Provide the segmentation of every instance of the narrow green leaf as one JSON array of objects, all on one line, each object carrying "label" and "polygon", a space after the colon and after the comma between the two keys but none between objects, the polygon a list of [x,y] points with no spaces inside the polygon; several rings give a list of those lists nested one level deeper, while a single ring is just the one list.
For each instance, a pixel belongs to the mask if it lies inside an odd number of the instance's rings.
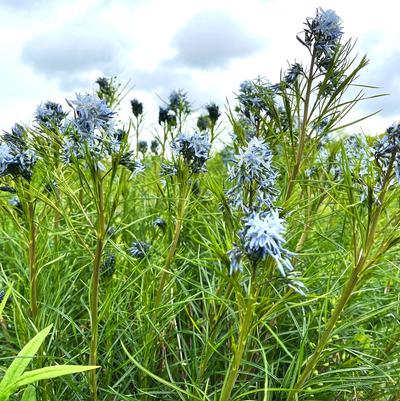
[{"label": "narrow green leaf", "polygon": [[38,333],[20,352],[11,364],[7,370],[0,384],[0,392],[8,387],[17,380],[21,376],[32,359],[42,344],[44,340],[49,333],[52,327],[52,324],[46,328]]},{"label": "narrow green leaf", "polygon": [[36,396],[36,390],[34,386],[33,385],[29,385],[25,390],[21,399],[21,401],[37,401]]},{"label": "narrow green leaf", "polygon": [[41,380],[50,379],[58,377],[75,373],[78,373],[94,369],[99,368],[99,366],[91,366],[69,365],[58,365],[54,366],[51,366],[26,372],[21,375],[19,379],[14,382],[8,387],[6,391],[11,391],[11,393],[15,392],[18,388]]},{"label": "narrow green leaf", "polygon": [[5,294],[1,303],[0,304],[0,317],[2,314],[8,299],[11,293],[11,288],[8,288],[8,289]]},{"label": "narrow green leaf", "polygon": [[202,399],[198,397],[193,394],[192,394],[185,390],[180,388],[174,384],[165,380],[162,378],[149,371],[133,358],[133,357],[128,351],[123,343],[121,342],[122,347],[124,351],[128,357],[134,364],[134,365],[152,378],[170,388],[171,388],[179,393],[184,394],[193,399],[201,400]]}]

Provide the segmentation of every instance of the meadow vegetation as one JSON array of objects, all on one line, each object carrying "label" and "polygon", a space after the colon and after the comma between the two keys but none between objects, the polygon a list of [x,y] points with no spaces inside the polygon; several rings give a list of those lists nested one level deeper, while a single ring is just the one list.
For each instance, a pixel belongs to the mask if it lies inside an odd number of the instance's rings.
[{"label": "meadow vegetation", "polygon": [[[131,121],[120,122],[117,114],[128,93],[114,78],[98,78],[96,93],[79,93],[64,106],[47,100],[37,108],[32,126],[17,125],[3,134],[0,144],[0,368],[4,373],[12,361],[25,361],[22,367],[9,369],[21,376],[28,365],[45,373],[34,386],[20,379],[18,386],[8,387],[11,373],[4,375],[0,390],[0,400],[217,401],[400,400],[399,321],[399,240],[400,124],[394,124],[381,135],[348,134],[359,121],[349,122],[348,115],[359,102],[372,98],[358,80],[369,60],[355,55],[353,41],[343,42],[341,21],[333,11],[318,9],[314,17],[306,19],[304,31],[296,38],[308,56],[308,64],[293,63],[274,85],[263,77],[243,82],[236,94],[236,104],[223,107],[210,102],[196,119],[186,91],[174,91],[160,108],[157,133],[150,142],[144,132],[146,106],[136,99],[131,100]],[[18,359],[16,355],[35,336],[36,345]],[[230,123],[230,138],[221,130],[223,117]]]}]

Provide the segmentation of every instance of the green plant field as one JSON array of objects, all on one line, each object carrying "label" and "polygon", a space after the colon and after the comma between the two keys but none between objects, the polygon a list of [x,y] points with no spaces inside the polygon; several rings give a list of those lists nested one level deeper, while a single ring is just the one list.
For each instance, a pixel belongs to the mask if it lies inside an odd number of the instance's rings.
[{"label": "green plant field", "polygon": [[[3,135],[0,145],[0,315],[0,378],[20,351],[37,333],[48,327],[48,337],[29,360],[31,370],[73,364],[78,372],[97,366],[101,367],[55,379],[50,375],[24,392],[23,386],[16,388],[11,400],[204,401],[295,401],[400,400],[399,230],[400,124],[394,124],[378,136],[349,135],[353,127],[345,120],[351,110],[368,97],[368,88],[358,84],[358,77],[368,62],[365,57],[356,57],[353,42],[341,43],[342,27],[334,11],[318,9],[315,17],[307,19],[305,31],[296,38],[309,56],[308,65],[293,64],[275,85],[261,78],[244,82],[237,91],[236,104],[223,106],[209,103],[198,120],[184,91],[174,91],[160,109],[158,130],[149,143],[144,129],[146,105],[133,99],[131,121],[120,122],[117,115],[121,102],[128,102],[129,92],[113,78],[99,78],[97,94],[79,94],[64,107],[48,101],[38,107],[32,126],[17,125]],[[229,122],[229,133],[222,129],[222,120]]]}]

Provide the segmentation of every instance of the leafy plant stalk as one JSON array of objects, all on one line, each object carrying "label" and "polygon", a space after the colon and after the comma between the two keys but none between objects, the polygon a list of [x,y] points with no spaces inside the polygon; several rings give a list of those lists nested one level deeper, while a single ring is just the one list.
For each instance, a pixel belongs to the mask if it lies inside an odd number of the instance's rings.
[{"label": "leafy plant stalk", "polygon": [[349,278],[337,304],[331,316],[328,321],[315,349],[303,370],[294,387],[290,392],[286,401],[292,401],[297,393],[301,390],[306,381],[309,377],[317,364],[324,349],[329,340],[338,320],[353,294],[355,289],[359,283],[366,266],[368,267],[368,256],[370,253],[374,242],[376,230],[382,210],[382,206],[391,175],[394,162],[394,153],[385,174],[383,181],[383,187],[378,200],[378,205],[371,219],[371,223],[367,230],[365,245],[365,251],[361,248],[358,254],[358,259],[354,268],[351,273]]},{"label": "leafy plant stalk", "polygon": [[[93,266],[91,285],[90,307],[91,327],[90,355],[89,360],[90,365],[96,366],[97,362],[98,334],[99,303],[100,271],[102,255],[104,247],[106,229],[103,184],[101,174],[98,169],[95,176],[95,180],[97,187],[98,202],[97,207],[97,238],[95,254]],[[93,370],[89,372],[89,380],[91,392],[91,400],[96,401],[98,393],[96,371]]]}]

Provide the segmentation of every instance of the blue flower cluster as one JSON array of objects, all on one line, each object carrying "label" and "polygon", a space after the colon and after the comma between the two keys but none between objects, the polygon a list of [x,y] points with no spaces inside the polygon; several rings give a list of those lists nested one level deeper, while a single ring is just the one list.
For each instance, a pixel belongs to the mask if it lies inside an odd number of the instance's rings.
[{"label": "blue flower cluster", "polygon": [[393,164],[397,180],[400,184],[400,122],[394,123],[389,127],[388,127],[385,134],[383,138],[378,141],[374,148],[374,156],[382,168],[383,172],[386,172],[393,158]]},{"label": "blue flower cluster", "polygon": [[132,257],[139,259],[143,259],[146,256],[149,251],[151,247],[148,243],[141,241],[136,241],[134,242],[133,242],[129,251]]},{"label": "blue flower cluster", "polygon": [[59,128],[67,115],[63,110],[61,105],[54,102],[48,101],[38,106],[34,115],[34,118],[36,122],[48,128],[48,129]]},{"label": "blue flower cluster", "polygon": [[287,71],[285,75],[283,80],[287,85],[291,85],[295,83],[297,81],[298,77],[304,73],[302,66],[298,63],[295,63],[291,65],[291,66]]},{"label": "blue flower cluster", "polygon": [[293,279],[296,275],[290,260],[292,254],[283,247],[285,242],[284,235],[285,231],[283,219],[279,217],[279,212],[273,205],[277,192],[275,188],[277,174],[272,165],[272,153],[266,143],[257,137],[252,137],[245,147],[239,148],[238,154],[234,156],[234,165],[229,167],[229,179],[234,183],[232,188],[226,194],[238,209],[245,214],[242,220],[243,228],[238,232],[239,242],[228,253],[230,264],[230,274],[242,271],[242,261],[244,257],[252,263],[256,264],[270,257],[274,260],[279,271],[291,287],[301,294],[304,294],[303,290],[304,286],[300,281]]},{"label": "blue flower cluster", "polygon": [[12,127],[10,132],[5,132],[2,138],[5,143],[11,148],[13,153],[19,153],[24,151],[27,150],[26,136],[26,132],[24,128],[20,125],[16,124]]},{"label": "blue flower cluster", "polygon": [[76,94],[76,100],[70,102],[76,114],[74,122],[78,132],[83,140],[88,140],[93,136],[95,129],[109,129],[109,124],[115,113],[108,107],[105,100],[89,94]]},{"label": "blue flower cluster", "polygon": [[239,232],[239,236],[242,246],[241,248],[235,248],[228,253],[231,261],[231,274],[237,271],[242,271],[241,262],[242,257],[245,255],[251,260],[255,262],[265,260],[266,256],[271,256],[275,261],[278,268],[282,276],[286,276],[286,272],[289,272],[293,270],[290,260],[291,254],[283,247],[285,240],[283,236],[285,229],[283,224],[284,220],[280,218],[277,210],[272,209],[266,212],[251,213],[243,219],[243,224],[244,228]]},{"label": "blue flower cluster", "polygon": [[145,167],[144,166],[139,160],[135,160],[132,150],[122,155],[122,156],[119,162],[119,164],[127,168],[131,171],[132,175],[135,176],[140,173],[144,171]]},{"label": "blue flower cluster", "polygon": [[312,53],[315,50],[317,65],[324,70],[331,63],[333,54],[340,41],[343,34],[341,24],[341,20],[333,10],[324,11],[322,8],[317,8],[316,15],[314,18],[308,18],[306,22],[305,37],[304,42],[299,39]]},{"label": "blue flower cluster", "polygon": [[153,222],[153,227],[158,228],[162,230],[166,230],[165,229],[167,225],[166,221],[162,218],[161,217],[157,217]]},{"label": "blue flower cluster", "polygon": [[209,153],[211,146],[208,136],[204,134],[196,133],[182,133],[172,142],[171,147],[176,154],[182,156],[185,161],[191,169],[193,173],[198,173],[204,171],[205,167],[205,163],[209,157]]},{"label": "blue flower cluster", "polygon": [[12,128],[11,133],[6,133],[3,137],[3,142],[0,146],[0,178],[9,175],[13,176],[14,178],[20,176],[27,180],[31,180],[33,168],[37,160],[37,156],[33,149],[28,149],[24,138],[25,134],[23,128],[18,125]]},{"label": "blue flower cluster", "polygon": [[368,151],[369,148],[364,135],[357,135],[355,134],[348,136],[344,142],[344,147],[349,166],[350,171],[357,174],[360,177],[364,177],[370,174],[369,168],[371,156]]},{"label": "blue flower cluster", "polygon": [[176,176],[178,171],[176,165],[171,163],[162,163],[160,167],[160,176],[163,177],[169,177]]},{"label": "blue flower cluster", "polygon": [[76,100],[68,102],[74,111],[74,118],[65,131],[66,136],[64,142],[62,159],[67,163],[70,163],[72,157],[78,159],[85,158],[88,152],[93,159],[96,160],[99,168],[103,169],[104,167],[101,162],[105,157],[120,150],[120,146],[124,139],[124,132],[114,128],[113,122],[113,118],[115,114],[107,105],[105,100],[101,99],[96,96],[88,94],[82,95],[77,93]]},{"label": "blue flower cluster", "polygon": [[228,198],[230,199],[235,207],[241,208],[246,212],[255,209],[263,209],[266,207],[271,207],[276,195],[276,190],[274,187],[277,176],[277,174],[272,165],[272,154],[267,144],[257,137],[253,137],[249,142],[247,146],[239,149],[239,153],[235,156],[233,161],[234,165],[229,167],[229,179],[235,184],[227,193]]},{"label": "blue flower cluster", "polygon": [[276,88],[266,79],[259,77],[256,79],[243,81],[240,85],[239,93],[237,97],[239,104],[238,111],[246,117],[249,118],[255,115],[257,117],[261,113],[269,114],[269,107],[265,100],[266,99],[273,98],[276,92]]}]

